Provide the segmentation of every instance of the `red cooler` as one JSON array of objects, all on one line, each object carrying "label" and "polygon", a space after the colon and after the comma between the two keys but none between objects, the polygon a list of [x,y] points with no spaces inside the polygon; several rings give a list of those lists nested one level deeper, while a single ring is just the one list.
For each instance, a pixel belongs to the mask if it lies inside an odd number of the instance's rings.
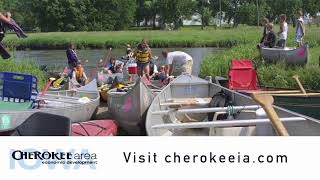
[{"label": "red cooler", "polygon": [[138,74],[138,68],[136,63],[130,63],[128,66],[128,73],[132,75],[134,74]]}]

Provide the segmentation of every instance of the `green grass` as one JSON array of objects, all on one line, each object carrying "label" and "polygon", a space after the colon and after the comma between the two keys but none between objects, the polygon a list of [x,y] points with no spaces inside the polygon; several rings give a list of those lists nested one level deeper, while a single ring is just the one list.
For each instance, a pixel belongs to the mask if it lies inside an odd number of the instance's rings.
[{"label": "green grass", "polygon": [[47,82],[47,77],[45,73],[39,69],[38,65],[31,61],[26,61],[19,63],[15,62],[12,60],[2,60],[1,58],[0,63],[0,72],[13,72],[25,74],[31,74],[37,77],[39,82],[39,89],[43,89],[45,85]]},{"label": "green grass", "polygon": [[162,31],[158,30],[150,31],[128,31],[106,32],[69,32],[71,33],[63,32],[41,33],[30,33],[28,39],[19,39],[14,35],[10,35],[5,39],[5,43],[10,47],[15,47],[35,49],[61,49],[66,47],[71,41],[77,44],[79,48],[92,48],[123,47],[127,44],[137,45],[143,38],[148,39],[151,47],[163,47],[161,48],[170,47],[230,47],[236,45],[245,43],[256,40],[257,36],[254,34],[259,30],[255,27],[250,27],[245,26],[235,29],[222,29],[206,28],[205,30],[201,30],[197,27],[192,28],[188,27],[178,31]]},{"label": "green grass", "polygon": [[[319,29],[313,27],[308,29],[307,32],[306,41],[310,44],[311,50],[310,48],[311,59],[309,63],[306,67],[288,67],[282,64],[271,65],[269,64],[264,64],[256,48],[257,41],[255,41],[245,44],[237,46],[221,54],[208,56],[202,65],[201,69],[200,76],[204,77],[209,75],[212,76],[219,76],[228,77],[229,66],[230,62],[234,59],[253,59],[256,63],[259,76],[260,83],[265,86],[275,87],[280,88],[298,88],[297,84],[292,77],[294,75],[299,75],[301,81],[306,88],[311,89],[320,89],[320,71],[319,64],[320,48],[320,44]],[[289,46],[294,46],[294,35],[295,34],[291,33],[288,42]],[[294,31],[293,29],[290,29],[290,33]],[[259,35],[257,31],[256,34]]]}]

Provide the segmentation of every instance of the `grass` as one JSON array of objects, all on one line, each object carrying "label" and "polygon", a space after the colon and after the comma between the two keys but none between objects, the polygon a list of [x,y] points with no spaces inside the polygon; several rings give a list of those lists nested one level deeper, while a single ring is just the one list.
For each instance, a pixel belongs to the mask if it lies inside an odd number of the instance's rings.
[{"label": "grass", "polygon": [[[94,48],[125,47],[126,44],[136,45],[144,38],[148,39],[151,47],[159,47],[163,48],[168,47],[232,47],[232,49],[228,50],[221,54],[208,56],[202,65],[200,76],[204,77],[209,75],[214,76],[228,76],[229,63],[234,59],[254,59],[257,63],[260,80],[263,85],[277,87],[296,88],[297,86],[291,77],[295,74],[298,74],[306,88],[313,89],[320,89],[320,70],[319,66],[320,46],[319,28],[313,27],[307,27],[307,33],[306,40],[309,44],[311,48],[311,61],[307,67],[287,67],[283,64],[271,65],[263,64],[255,47],[261,36],[261,28],[244,26],[238,28],[234,29],[216,29],[212,27],[201,30],[200,27],[187,27],[177,31],[144,30],[140,31],[135,30],[131,31],[105,32],[76,32],[66,33],[62,32],[44,33],[31,33],[27,39],[19,39],[14,35],[8,35],[5,40],[6,45],[13,48],[24,49],[64,49],[71,42],[77,44],[79,48]],[[33,72],[42,79],[42,74],[35,69],[35,64],[26,71],[23,67],[27,67],[27,63],[17,67],[13,63],[11,68],[15,69],[19,72]],[[289,46],[294,46],[294,29],[290,28],[290,35],[288,43]],[[6,71],[11,70],[5,68]],[[274,28],[279,30],[279,27]]]},{"label": "grass", "polygon": [[111,47],[116,48],[123,47],[127,44],[137,45],[143,38],[148,39],[151,47],[159,47],[163,48],[168,47],[230,47],[252,41],[256,39],[255,33],[257,32],[257,27],[250,27],[244,26],[237,29],[221,29],[208,28],[204,30],[201,30],[197,27],[187,28],[177,31],[162,31],[158,30],[136,31],[99,32],[70,32],[34,33],[30,33],[28,39],[18,39],[14,34],[8,35],[5,40],[6,45],[10,47],[16,47],[22,49],[26,48],[33,49],[64,49],[70,42],[74,42],[80,48],[91,48],[98,49]]},{"label": "grass", "polygon": [[47,82],[47,76],[45,72],[41,71],[36,63],[35,63],[31,61],[26,61],[19,63],[15,62],[12,60],[2,60],[1,58],[0,63],[0,72],[12,72],[26,74],[31,74],[37,77],[39,82],[39,88],[42,90]]},{"label": "grass", "polygon": [[[319,66],[320,46],[319,29],[313,27],[308,29],[306,39],[310,46],[311,59],[309,63],[306,67],[288,67],[283,64],[278,64],[272,65],[268,64],[264,64],[261,58],[257,49],[255,48],[258,41],[251,42],[246,44],[239,45],[221,54],[208,56],[202,65],[201,69],[200,76],[204,77],[209,75],[212,76],[219,76],[228,77],[229,65],[233,59],[253,59],[256,63],[259,76],[260,83],[265,86],[281,88],[298,88],[297,84],[292,77],[294,75],[299,75],[301,81],[306,88],[311,89],[320,89],[320,70]],[[295,34],[291,33],[288,44],[290,46],[294,46],[294,35]],[[293,32],[292,28],[289,32]],[[257,31],[256,34],[259,35]],[[258,36],[255,38],[258,39]]]}]

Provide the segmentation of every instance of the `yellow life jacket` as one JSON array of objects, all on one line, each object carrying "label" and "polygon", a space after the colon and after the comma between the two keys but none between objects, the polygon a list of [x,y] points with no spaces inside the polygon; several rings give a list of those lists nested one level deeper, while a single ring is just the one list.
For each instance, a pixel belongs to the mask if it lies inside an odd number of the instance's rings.
[{"label": "yellow life jacket", "polygon": [[149,50],[144,51],[138,50],[137,50],[135,54],[136,60],[140,63],[146,63],[150,62],[151,58],[150,60],[151,54]]}]

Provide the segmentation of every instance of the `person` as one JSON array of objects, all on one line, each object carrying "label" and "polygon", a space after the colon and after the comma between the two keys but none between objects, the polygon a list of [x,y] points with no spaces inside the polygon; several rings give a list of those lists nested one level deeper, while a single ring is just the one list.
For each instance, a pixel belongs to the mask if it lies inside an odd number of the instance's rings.
[{"label": "person", "polygon": [[296,30],[296,38],[297,46],[300,47],[301,47],[303,43],[303,39],[305,35],[305,27],[304,22],[303,13],[300,9],[300,11],[298,11],[297,16],[298,16]]},{"label": "person", "polygon": [[287,20],[287,16],[285,14],[281,14],[283,15],[280,15],[280,31],[278,32],[279,40],[277,43],[277,46],[281,48],[285,48],[286,46],[287,39],[288,35],[288,25],[286,21]]},{"label": "person", "polygon": [[274,48],[276,44],[276,35],[273,30],[274,25],[272,23],[268,23],[267,28],[267,30],[268,32],[266,37],[262,44],[261,43],[260,48],[261,46],[263,47]]},{"label": "person", "polygon": [[150,75],[149,77],[150,72],[150,68],[149,64],[152,58],[152,53],[146,40],[144,39],[138,46],[136,51],[135,51],[133,56],[137,61],[138,68],[139,70],[138,75],[142,77],[145,73],[147,79],[150,80]]},{"label": "person", "polygon": [[112,74],[116,73],[116,58],[115,57],[111,57],[109,61],[109,63],[106,67],[105,70],[109,73],[107,74]]},{"label": "person", "polygon": [[150,70],[149,75],[151,79],[156,77],[159,72],[158,73],[158,69],[156,65],[153,61],[150,61],[150,65],[149,63],[150,68],[149,66]]},{"label": "person", "polygon": [[192,74],[193,58],[188,54],[184,52],[180,51],[169,52],[166,50],[165,49],[162,53],[163,57],[166,59],[165,63],[166,65],[165,66],[166,76],[169,77],[173,75],[174,76],[178,76],[184,73],[190,74],[191,75]]},{"label": "person", "polygon": [[73,69],[76,68],[77,64],[81,62],[79,61],[75,48],[76,50],[76,46],[72,43],[68,46],[68,50],[67,48],[66,53],[68,60],[68,65],[69,69]]},{"label": "person", "polygon": [[3,38],[4,39],[6,31],[5,30],[5,24],[9,24],[11,20],[10,17],[7,17],[1,13],[0,14],[0,54],[3,59],[9,59],[11,56],[9,52],[7,50],[2,42]]},{"label": "person", "polygon": [[260,41],[260,44],[264,41],[267,35],[267,24],[269,23],[269,19],[268,18],[264,18],[262,21],[262,24],[264,28],[263,27],[263,32],[262,37]]},{"label": "person", "polygon": [[129,44],[128,43],[126,51],[126,55],[122,57],[122,59],[128,61],[132,58],[133,58],[134,53],[133,52],[131,48],[131,45]]},{"label": "person", "polygon": [[82,86],[84,86],[86,83],[88,79],[85,72],[84,68],[81,63],[77,63],[76,67],[74,67],[72,74],[72,79],[74,79]]}]

